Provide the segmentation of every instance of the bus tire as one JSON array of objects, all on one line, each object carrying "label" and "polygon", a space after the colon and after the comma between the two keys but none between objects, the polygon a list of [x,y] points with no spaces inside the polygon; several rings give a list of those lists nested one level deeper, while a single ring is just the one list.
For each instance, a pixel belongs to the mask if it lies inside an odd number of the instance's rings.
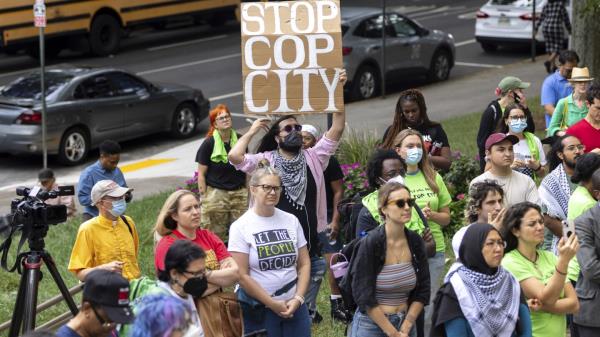
[{"label": "bus tire", "polygon": [[90,52],[94,55],[101,56],[105,56],[116,53],[119,48],[121,36],[121,27],[119,21],[114,16],[107,14],[100,14],[93,20],[89,35]]}]

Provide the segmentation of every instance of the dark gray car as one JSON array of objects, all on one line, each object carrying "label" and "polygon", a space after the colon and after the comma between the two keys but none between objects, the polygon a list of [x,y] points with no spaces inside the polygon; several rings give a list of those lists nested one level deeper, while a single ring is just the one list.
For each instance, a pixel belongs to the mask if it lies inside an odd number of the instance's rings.
[{"label": "dark gray car", "polygon": [[[401,14],[388,11],[386,22],[386,74],[387,80],[395,80],[409,76],[416,76],[425,75],[432,81],[446,80],[454,64],[455,56],[454,39],[452,35],[438,30],[430,30]],[[341,6],[343,39],[342,40],[344,65],[347,71],[349,83],[346,87],[353,99],[364,99],[376,96],[379,92],[381,85],[381,59],[383,15],[380,8]]]},{"label": "dark gray car", "polygon": [[[106,139],[121,141],[159,132],[168,131],[176,138],[185,138],[193,135],[198,123],[208,116],[209,103],[200,90],[178,85],[154,84],[123,70],[108,68],[82,68],[60,67],[46,71],[47,131],[48,154],[57,154],[60,161],[68,165],[74,165],[83,161],[90,150]],[[18,79],[0,89],[0,152],[17,154],[42,152],[41,95],[39,73],[32,73]]]}]

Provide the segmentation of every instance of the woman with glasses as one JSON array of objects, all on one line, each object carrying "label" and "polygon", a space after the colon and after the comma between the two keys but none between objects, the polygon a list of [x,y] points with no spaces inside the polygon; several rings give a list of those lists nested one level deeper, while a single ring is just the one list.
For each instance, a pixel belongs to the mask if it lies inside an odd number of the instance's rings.
[{"label": "woman with glasses", "polygon": [[540,180],[545,176],[547,163],[545,153],[540,139],[533,133],[526,131],[528,125],[526,112],[524,107],[517,103],[507,105],[504,111],[503,116],[497,127],[497,132],[514,135],[519,139],[518,143],[514,144],[513,148],[514,152],[514,160],[512,165],[512,169],[528,176],[539,184]]},{"label": "woman with glasses", "polygon": [[229,235],[229,250],[239,266],[240,274],[238,297],[242,305],[245,336],[258,336],[281,337],[286,336],[303,337],[311,335],[311,320],[304,299],[309,284],[310,262],[306,240],[300,223],[294,215],[275,208],[279,201],[282,188],[282,182],[278,172],[270,166],[268,160],[261,160],[249,181],[252,204],[251,208],[232,224]]},{"label": "woman with glasses", "polygon": [[370,231],[368,235],[362,239],[352,258],[352,265],[347,276],[351,283],[352,295],[358,307],[352,325],[352,337],[386,337],[416,336],[415,323],[423,308],[429,302],[430,290],[430,282],[425,245],[421,236],[405,227],[411,218],[412,208],[416,203],[407,187],[397,182],[387,182],[378,192],[378,210],[385,224]]},{"label": "woman with glasses", "polygon": [[[439,288],[445,265],[445,242],[442,228],[450,224],[450,214],[449,205],[452,199],[442,178],[434,169],[430,162],[428,152],[424,150],[424,142],[420,133],[412,129],[405,129],[398,134],[395,139],[395,150],[403,158],[403,165],[406,171],[405,184],[409,188],[427,220],[436,245],[436,254],[428,259],[429,269],[431,277],[431,296],[434,296]],[[429,324],[431,320],[432,309],[429,305],[425,310],[425,336],[429,336]]]},{"label": "woman with glasses", "polygon": [[432,336],[496,336],[501,337],[524,336],[531,336],[531,323],[528,307],[522,296],[519,284],[515,277],[500,265],[504,254],[505,244],[499,231],[490,224],[476,223],[469,226],[459,247],[459,259],[463,264],[451,273],[447,282],[441,287],[434,300],[435,306],[432,324]]},{"label": "woman with glasses", "polygon": [[507,210],[503,223],[503,236],[507,242],[506,253],[501,265],[510,272],[518,281],[531,309],[532,328],[534,337],[556,336],[566,336],[566,314],[574,313],[579,310],[579,304],[575,290],[567,278],[567,269],[569,262],[575,255],[579,247],[577,236],[572,234],[568,239],[564,237],[560,239],[557,247],[558,257],[551,252],[538,248],[544,239],[544,220],[539,206],[529,202],[523,202],[512,206]]},{"label": "woman with glasses", "polygon": [[429,154],[431,162],[436,169],[443,170],[449,170],[451,163],[451,150],[448,138],[441,124],[437,122],[430,121],[428,116],[424,97],[421,91],[416,89],[409,89],[401,92],[397,103],[394,118],[392,125],[386,129],[382,141],[382,148],[394,150],[394,142],[395,138],[400,131],[410,128],[419,131],[423,137],[425,145],[425,149]]},{"label": "woman with glasses", "polygon": [[155,248],[155,267],[159,273],[165,270],[167,252],[174,243],[181,240],[193,242],[206,253],[206,268],[211,271],[207,276],[208,286],[205,292],[199,295],[203,297],[213,293],[221,288],[233,285],[238,279],[238,268],[236,262],[231,256],[222,240],[213,233],[200,227],[200,203],[194,193],[186,190],[179,190],[172,193],[165,202],[158,216],[155,228],[155,236],[161,237]]},{"label": "woman with glasses", "polygon": [[587,90],[594,79],[590,77],[589,71],[587,67],[580,68],[574,67],[571,76],[568,80],[573,89],[572,94],[563,98],[558,101],[547,130],[547,136],[562,136],[566,133],[566,129],[583,119],[588,114],[588,108],[586,102]]},{"label": "woman with glasses", "polygon": [[202,226],[214,233],[226,242],[230,224],[242,215],[248,208],[247,199],[246,176],[243,172],[239,171],[229,163],[228,156],[229,151],[233,148],[241,136],[232,127],[232,121],[231,114],[227,106],[219,103],[209,114],[210,126],[205,139],[202,143],[196,155],[196,161],[198,165],[197,177],[198,181],[198,193],[202,196],[203,202],[201,209],[202,216],[201,221]]}]

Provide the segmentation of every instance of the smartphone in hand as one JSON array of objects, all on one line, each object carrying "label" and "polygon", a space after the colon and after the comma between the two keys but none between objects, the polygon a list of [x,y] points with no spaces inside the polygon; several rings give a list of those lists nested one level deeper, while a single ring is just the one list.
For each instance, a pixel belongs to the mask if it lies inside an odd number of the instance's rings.
[{"label": "smartphone in hand", "polygon": [[565,240],[569,238],[570,236],[575,234],[575,225],[573,221],[574,220],[564,220],[562,221],[563,227],[563,236],[565,239]]}]

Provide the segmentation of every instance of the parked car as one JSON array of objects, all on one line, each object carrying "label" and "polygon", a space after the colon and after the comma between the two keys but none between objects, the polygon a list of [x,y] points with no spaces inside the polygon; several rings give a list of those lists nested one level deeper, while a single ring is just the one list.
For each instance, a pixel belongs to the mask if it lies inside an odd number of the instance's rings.
[{"label": "parked car", "polygon": [[[446,80],[449,76],[451,69],[454,65],[455,57],[454,39],[452,35],[438,30],[430,30],[401,14],[393,12],[386,12],[386,62],[385,71],[387,80],[392,80],[408,76],[425,75],[431,80],[436,81]],[[343,58],[349,81],[346,87],[351,97],[355,99],[365,99],[373,97],[379,94],[381,85],[381,72],[382,64],[381,59],[383,16],[380,8],[358,7],[347,6],[341,8]]]},{"label": "parked car", "polygon": [[[530,45],[532,36],[533,10],[533,2],[530,0],[490,0],[476,13],[475,37],[485,52],[493,52],[501,45]],[[541,12],[548,0],[538,0],[536,3],[536,19],[540,18]],[[537,33],[536,40],[541,44],[544,40],[541,28]],[[570,0],[567,6],[570,13]]]},{"label": "parked car", "polygon": [[[83,162],[89,151],[107,139],[121,141],[159,132],[167,131],[177,138],[184,138],[192,136],[199,122],[208,116],[209,103],[200,90],[178,85],[154,84],[125,71],[111,68],[57,67],[45,71],[46,100],[47,142],[48,153],[57,155],[60,162],[67,165],[73,165]],[[39,73],[34,72],[17,79],[0,90],[0,152],[16,154],[33,154],[42,152],[41,99],[40,78]]]}]

